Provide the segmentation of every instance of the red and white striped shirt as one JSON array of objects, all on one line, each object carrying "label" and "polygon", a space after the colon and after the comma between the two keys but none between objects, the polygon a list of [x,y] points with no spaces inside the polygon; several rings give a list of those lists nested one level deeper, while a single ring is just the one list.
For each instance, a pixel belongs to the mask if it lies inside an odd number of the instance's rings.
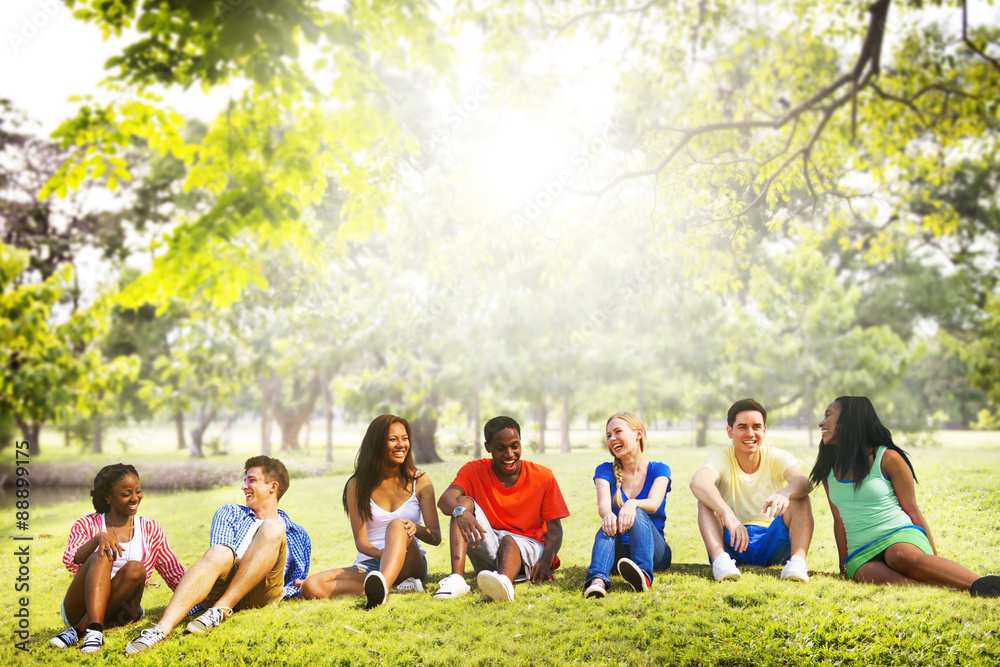
[{"label": "red and white striped shirt", "polygon": [[[146,583],[148,584],[154,568],[160,574],[171,590],[175,590],[177,585],[185,571],[172,551],[161,526],[157,521],[142,517],[137,517],[141,523],[143,542],[143,550],[142,563],[146,571]],[[63,555],[63,563],[69,571],[75,574],[81,566],[73,561],[77,551],[81,546],[101,532],[102,525],[101,514],[93,513],[80,518],[74,524],[71,529],[66,550]]]}]

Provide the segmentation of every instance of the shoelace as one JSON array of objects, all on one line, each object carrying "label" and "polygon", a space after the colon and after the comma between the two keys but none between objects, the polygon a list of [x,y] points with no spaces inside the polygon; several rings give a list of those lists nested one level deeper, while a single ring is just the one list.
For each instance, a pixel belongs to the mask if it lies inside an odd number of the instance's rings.
[{"label": "shoelace", "polygon": [[97,630],[87,629],[83,643],[83,647],[94,646],[99,646],[103,645],[103,633]]},{"label": "shoelace", "polygon": [[213,626],[220,624],[224,620],[233,613],[233,609],[226,607],[212,607],[207,612],[211,614],[210,621]]},{"label": "shoelace", "polygon": [[141,631],[139,640],[154,640],[154,642],[164,638],[165,636],[160,628],[156,627],[152,627]]}]

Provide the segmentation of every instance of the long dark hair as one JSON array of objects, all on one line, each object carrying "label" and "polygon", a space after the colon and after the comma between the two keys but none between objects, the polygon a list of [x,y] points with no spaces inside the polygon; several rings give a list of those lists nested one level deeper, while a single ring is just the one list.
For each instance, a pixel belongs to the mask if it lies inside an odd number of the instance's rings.
[{"label": "long dark hair", "polygon": [[810,474],[811,480],[816,486],[826,480],[832,470],[837,478],[852,479],[856,491],[860,488],[864,479],[870,471],[869,454],[884,446],[901,454],[916,481],[915,472],[907,454],[892,441],[891,433],[880,421],[870,400],[866,397],[840,396],[835,401],[841,409],[829,446],[820,442],[817,460]]},{"label": "long dark hair", "polygon": [[111,493],[112,488],[116,482],[131,474],[138,480],[139,476],[134,466],[128,464],[118,463],[103,467],[95,476],[93,488],[90,492],[95,510],[99,513],[107,513],[110,509],[110,505],[105,497]]},{"label": "long dark hair", "polygon": [[[411,427],[407,420],[394,415],[380,415],[371,422],[363,439],[355,461],[355,470],[350,479],[356,479],[356,500],[358,513],[368,522],[372,518],[370,503],[372,494],[382,481],[398,474],[401,485],[406,487],[414,477],[416,469],[413,459],[412,445],[408,450],[404,462],[398,466],[394,466],[387,459],[386,453],[389,434],[391,425],[395,423],[402,424],[409,439],[412,439]],[[349,513],[347,487],[345,483],[342,500],[345,513]]]}]

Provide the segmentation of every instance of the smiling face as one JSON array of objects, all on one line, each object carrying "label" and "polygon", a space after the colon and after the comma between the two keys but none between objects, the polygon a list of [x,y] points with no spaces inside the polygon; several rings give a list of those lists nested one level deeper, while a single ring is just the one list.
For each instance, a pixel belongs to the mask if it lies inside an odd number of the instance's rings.
[{"label": "smiling face", "polygon": [[277,481],[269,482],[266,481],[263,468],[259,467],[251,467],[246,472],[241,489],[245,495],[247,507],[256,511],[262,508],[272,496],[276,498],[278,483]]},{"label": "smiling face", "polygon": [[499,478],[508,478],[518,476],[521,470],[521,445],[519,433],[514,428],[505,428],[494,434],[490,442],[485,443],[485,447],[492,457],[492,468]]},{"label": "smiling face", "polygon": [[821,439],[824,445],[835,444],[836,426],[839,417],[841,413],[841,405],[834,400],[827,408],[825,412],[824,419],[819,423]]},{"label": "smiling face", "polygon": [[120,517],[135,516],[143,496],[140,483],[137,477],[131,474],[127,474],[112,484],[111,491],[104,497],[110,506],[109,512]]},{"label": "smiling face", "polygon": [[407,454],[410,448],[409,437],[403,424],[398,422],[395,422],[390,425],[386,448],[386,455],[389,462],[395,465],[401,465],[405,462]]},{"label": "smiling face", "polygon": [[641,429],[633,429],[624,419],[614,418],[607,424],[606,441],[610,453],[617,458],[622,458],[641,450],[639,441],[643,434]]},{"label": "smiling face", "polygon": [[766,428],[762,414],[758,411],[747,410],[738,413],[734,420],[733,426],[727,426],[727,434],[732,440],[738,452],[752,456],[758,451],[766,434]]}]

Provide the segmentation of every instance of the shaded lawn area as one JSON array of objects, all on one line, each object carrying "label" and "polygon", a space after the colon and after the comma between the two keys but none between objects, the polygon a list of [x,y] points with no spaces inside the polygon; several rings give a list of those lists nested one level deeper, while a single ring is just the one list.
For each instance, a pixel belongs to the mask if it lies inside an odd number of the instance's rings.
[{"label": "shaded lawn area", "polygon": [[[171,593],[156,574],[143,599],[148,618],[127,628],[108,631],[101,661],[106,664],[393,664],[495,665],[593,663],[631,665],[994,665],[1000,662],[1000,600],[972,600],[967,594],[932,588],[890,589],[856,584],[839,579],[829,510],[821,488],[812,495],[817,527],[809,559],[812,582],[804,586],[781,582],[778,568],[745,568],[741,582],[714,583],[696,526],[695,501],[686,485],[708,452],[659,446],[652,440],[647,455],[672,467],[673,489],[667,500],[667,538],[674,552],[674,566],[669,574],[657,576],[650,594],[633,594],[616,577],[606,600],[584,600],[580,592],[598,522],[592,473],[607,454],[597,449],[575,451],[570,455],[524,456],[554,469],[572,514],[564,523],[563,566],[554,585],[517,585],[515,602],[504,606],[487,601],[477,590],[459,601],[433,601],[429,594],[394,594],[383,608],[364,613],[358,599],[283,602],[274,608],[238,613],[206,637],[186,636],[180,630],[149,654],[126,658],[123,645],[159,617]],[[1000,572],[1000,451],[946,448],[911,451],[919,479],[918,498],[942,554],[982,574]],[[61,629],[58,607],[70,579],[60,560],[72,520],[91,510],[88,502],[79,500],[31,510],[31,638],[28,655],[16,650],[9,629],[0,648],[1,664],[75,664],[87,658],[74,649],[52,650],[47,641]],[[294,480],[280,506],[309,531],[313,541],[312,572],[351,564],[356,552],[339,498],[348,474],[338,465],[330,476]],[[181,563],[188,566],[206,549],[212,512],[223,503],[243,501],[236,487],[165,495],[147,491],[140,514],[160,520]],[[8,537],[0,559],[4,582],[3,628],[14,628],[14,541]],[[428,549],[430,591],[448,571],[447,545]],[[425,467],[440,495],[461,463],[448,462]],[[15,535],[13,510],[6,510],[0,520],[3,536]],[[808,471],[816,450],[790,448]]]}]

